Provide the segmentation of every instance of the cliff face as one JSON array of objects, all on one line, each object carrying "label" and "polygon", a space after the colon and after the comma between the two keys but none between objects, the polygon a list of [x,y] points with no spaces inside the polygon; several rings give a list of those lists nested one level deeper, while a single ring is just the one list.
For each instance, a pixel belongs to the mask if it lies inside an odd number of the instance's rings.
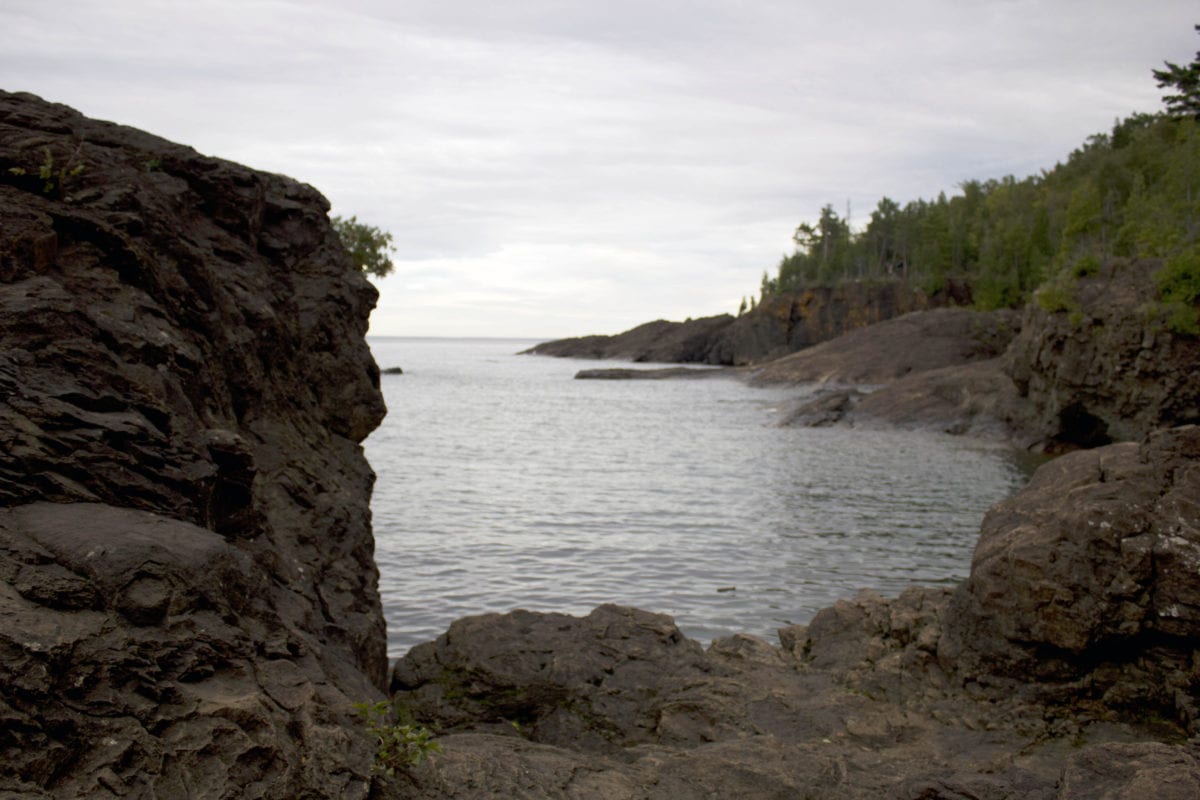
[{"label": "cliff face", "polygon": [[945,304],[947,297],[929,298],[903,283],[847,285],[838,287],[809,289],[796,294],[771,297],[740,317],[721,315],[682,322],[654,321],[613,336],[587,336],[542,343],[524,352],[532,354],[599,359],[619,359],[639,362],[694,363],[743,366],[771,360],[837,337],[849,331],[913,311]]},{"label": "cliff face", "polygon": [[711,346],[711,363],[746,365],[771,360],[835,338],[853,330],[939,304],[910,286],[898,282],[881,284],[847,284],[839,287],[808,289],[793,295],[769,297],[753,310],[736,319]]},{"label": "cliff face", "polygon": [[368,503],[374,477],[358,445],[384,415],[377,371],[363,338],[376,293],[349,261],[327,219],[328,203],[310,186],[208,157],[136,130],[92,120],[29,95],[0,92],[0,498],[0,608],[7,623],[0,628],[0,746],[4,751],[0,790],[57,796],[365,796],[369,781],[370,743],[345,734],[351,703],[377,695],[387,669]]},{"label": "cliff face", "polygon": [[1200,422],[1200,339],[1173,334],[1148,311],[1157,294],[1152,277],[1159,265],[1147,262],[1115,262],[1107,265],[1102,275],[1081,279],[1071,294],[1072,311],[1047,312],[1032,302],[1027,309],[1022,330],[1006,354],[1002,365],[1027,409],[1029,435],[1068,445],[1088,447],[1112,441],[1141,439],[1156,428]]},{"label": "cliff face", "polygon": [[946,366],[904,376],[839,410],[838,421],[854,424],[884,423],[902,427],[931,428],[1006,440],[1022,448],[1053,453],[1098,446],[1113,441],[1137,441],[1158,429],[1200,422],[1200,338],[1172,333],[1153,314],[1155,262],[1112,262],[1098,275],[1080,280],[1071,290],[1068,310],[1047,311],[1033,301],[1024,309],[1018,332],[1002,355],[990,360]]}]

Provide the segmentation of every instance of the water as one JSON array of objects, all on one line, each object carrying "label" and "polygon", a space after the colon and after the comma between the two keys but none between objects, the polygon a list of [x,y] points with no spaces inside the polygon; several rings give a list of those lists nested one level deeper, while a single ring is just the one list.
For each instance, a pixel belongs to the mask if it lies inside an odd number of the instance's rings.
[{"label": "water", "polygon": [[519,608],[585,614],[600,603],[614,602],[672,614],[685,634],[703,641],[741,631],[774,639],[778,626],[806,622],[819,609],[864,587],[893,595],[912,583],[945,584],[965,577],[982,513],[1024,483],[1028,475],[1015,457],[1003,449],[941,434],[774,427],[781,410],[803,390],[752,388],[729,378],[695,381],[575,381],[576,370],[625,364],[514,355],[532,341],[502,340],[371,338],[371,347],[381,367],[401,366],[406,374],[381,378],[390,414],[366,443],[367,456],[378,474],[373,503],[380,581],[392,657],[437,636],[458,616]]}]

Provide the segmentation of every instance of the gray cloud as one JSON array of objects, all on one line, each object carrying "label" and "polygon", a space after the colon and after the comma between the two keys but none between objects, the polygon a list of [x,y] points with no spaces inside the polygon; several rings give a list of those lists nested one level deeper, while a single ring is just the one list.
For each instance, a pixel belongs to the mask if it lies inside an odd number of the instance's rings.
[{"label": "gray cloud", "polygon": [[1160,0],[1154,3],[933,0],[831,4],[753,0],[574,2],[414,2],[293,0],[93,3],[82,0],[9,0],[0,10],[7,35],[0,70],[5,88],[25,90],[261,168],[287,173],[318,186],[341,212],[391,229],[398,244],[397,273],[383,281],[373,333],[554,336],[615,331],[644,320],[732,311],[786,249],[794,226],[829,201],[863,221],[881,194],[903,201],[953,190],[964,179],[1036,172],[1128,112],[1159,107],[1150,71],[1164,59],[1188,60],[1196,49],[1194,0]]}]

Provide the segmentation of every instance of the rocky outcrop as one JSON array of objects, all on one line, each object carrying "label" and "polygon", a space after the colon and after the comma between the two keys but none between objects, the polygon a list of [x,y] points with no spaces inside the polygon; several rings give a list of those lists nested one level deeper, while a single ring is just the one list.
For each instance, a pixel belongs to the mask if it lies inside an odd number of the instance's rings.
[{"label": "rocky outcrop", "polygon": [[1080,279],[1073,289],[1069,308],[1049,313],[1035,302],[1029,305],[1022,331],[1006,354],[1003,367],[1033,415],[1029,431],[1037,437],[1070,446],[1093,446],[1111,441],[1139,440],[1156,428],[1200,422],[1200,337],[1171,333],[1152,311],[1157,292],[1152,276],[1162,265],[1152,261],[1113,261],[1097,276]]},{"label": "rocky outcrop", "polygon": [[741,366],[765,362],[840,336],[844,333],[913,311],[951,302],[949,296],[929,297],[903,282],[888,283],[849,283],[838,287],[806,289],[800,293],[768,297],[755,308],[736,318],[727,314],[682,322],[654,321],[614,336],[597,335],[545,342],[523,352],[529,354],[598,359],[617,359],[637,362],[694,363]]},{"label": "rocky outcrop", "polygon": [[1012,310],[982,312],[961,308],[943,308],[910,313],[858,329],[755,368],[749,374],[750,383],[757,385],[808,382],[851,384],[885,384],[914,373],[995,358],[1003,354],[1020,328],[1020,315]]},{"label": "rocky outcrop", "polygon": [[[794,416],[802,425],[815,418],[822,424],[880,425],[941,430],[1003,440],[1028,450],[1055,453],[1117,441],[1137,441],[1157,428],[1200,422],[1200,338],[1172,333],[1153,314],[1155,262],[1116,262],[1109,264],[1101,274],[1077,281],[1068,308],[1049,312],[1036,302],[1028,304],[1007,348],[995,358],[980,360],[956,358],[936,369],[915,369],[934,365],[936,359],[904,355],[905,348],[890,345],[883,324],[761,368],[764,375],[800,381],[833,376],[858,383],[888,376],[888,363],[898,364],[891,381],[865,396],[840,405],[837,415],[815,413],[820,409],[801,408]],[[860,367],[873,347],[892,357],[880,357],[881,371]],[[925,333],[931,355],[939,351],[937,333]],[[913,338],[911,352],[922,353],[921,338]],[[994,352],[985,345],[975,352],[985,357]],[[866,345],[855,348],[854,336],[861,336]],[[806,369],[786,366],[792,360]],[[986,339],[1000,344],[1000,336]],[[907,318],[887,324],[894,327]]]},{"label": "rocky outcrop", "polygon": [[351,703],[380,696],[387,667],[368,505],[373,476],[358,445],[384,415],[378,371],[362,338],[376,293],[353,266],[328,222],[328,203],[310,186],[215,159],[139,131],[95,120],[29,95],[0,92],[0,592],[0,750],[0,795],[25,797],[366,797],[373,744],[352,722]]},{"label": "rocky outcrop", "polygon": [[797,293],[767,297],[754,309],[736,319],[710,347],[709,363],[736,365],[758,364],[797,352],[856,330],[915,311],[945,304],[950,299],[942,296],[930,297],[903,281],[877,283],[848,283],[835,287],[806,289]]},{"label": "rocky outcrop", "polygon": [[1200,668],[1193,659],[1200,607],[1195,578],[1200,542],[1200,427],[1160,432],[1145,445],[1116,445],[1069,456],[1042,467],[1030,487],[988,514],[969,579],[957,588],[913,588],[888,601],[866,591],[817,614],[810,624],[782,629],[778,646],[743,634],[714,642],[707,650],[682,636],[668,617],[607,605],[582,618],[524,612],[463,618],[435,642],[414,648],[393,670],[398,703],[439,733],[444,752],[389,782],[391,797],[667,798],[728,797],[1069,799],[1157,797],[1190,798],[1200,793],[1200,750],[1195,743]]},{"label": "rocky outcrop", "polygon": [[643,324],[623,333],[612,336],[600,335],[571,338],[538,344],[522,353],[527,354],[594,359],[616,359],[637,362],[670,363],[720,363],[709,359],[709,353],[714,339],[733,322],[734,318],[727,314],[679,322],[659,320]]},{"label": "rocky outcrop", "polygon": [[1044,465],[1022,493],[993,507],[985,517],[968,579],[954,595],[939,653],[942,660],[970,672],[1017,678],[1036,676],[1063,683],[1112,705],[1158,710],[1200,732],[1200,665],[1193,663],[1193,650],[1200,639],[1200,474],[1200,426],[1156,431],[1144,444],[1126,443],[1069,454]]}]

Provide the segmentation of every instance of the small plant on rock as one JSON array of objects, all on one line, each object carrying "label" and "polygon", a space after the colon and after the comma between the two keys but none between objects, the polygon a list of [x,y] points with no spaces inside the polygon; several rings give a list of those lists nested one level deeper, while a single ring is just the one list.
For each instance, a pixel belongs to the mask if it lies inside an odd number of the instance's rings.
[{"label": "small plant on rock", "polygon": [[368,731],[377,738],[377,747],[372,771],[389,776],[419,764],[434,753],[440,752],[441,746],[435,740],[432,731],[414,722],[408,714],[392,705],[390,701],[384,700],[374,703],[357,703],[353,706],[367,726]]},{"label": "small plant on rock", "polygon": [[[63,197],[66,183],[83,172],[86,166],[79,160],[83,144],[81,141],[64,164],[56,164],[54,156],[49,146],[43,147],[44,157],[42,164],[38,167],[37,174],[43,183],[42,190],[43,194]],[[20,167],[11,167],[8,172],[19,177],[30,173],[27,169]]]}]

